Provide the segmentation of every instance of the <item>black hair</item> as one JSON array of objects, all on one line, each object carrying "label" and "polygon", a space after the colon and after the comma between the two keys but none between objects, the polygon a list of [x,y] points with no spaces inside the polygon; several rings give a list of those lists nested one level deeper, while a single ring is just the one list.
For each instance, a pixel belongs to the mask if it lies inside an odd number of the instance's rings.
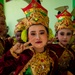
[{"label": "black hair", "polygon": [[37,2],[41,4],[40,0],[37,0]]},{"label": "black hair", "polygon": [[61,12],[59,10],[57,14],[60,14]]}]

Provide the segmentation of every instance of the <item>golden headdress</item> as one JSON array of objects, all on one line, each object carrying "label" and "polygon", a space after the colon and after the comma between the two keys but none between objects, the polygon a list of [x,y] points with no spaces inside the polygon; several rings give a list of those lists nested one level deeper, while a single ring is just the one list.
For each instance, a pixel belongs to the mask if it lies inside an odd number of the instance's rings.
[{"label": "golden headdress", "polygon": [[[58,22],[56,22],[56,24],[55,24],[55,30],[57,32],[59,30],[64,28],[67,28],[73,30],[73,23],[72,23],[71,17],[73,16],[71,15],[72,14],[67,11],[68,6],[61,6],[60,9],[58,7],[57,10],[59,10],[61,12],[58,15],[56,15],[57,18],[58,19]],[[62,9],[60,10],[60,9]],[[61,11],[62,10],[62,11]]]},{"label": "golden headdress", "polygon": [[21,21],[25,23],[24,24],[26,28],[26,29],[30,27],[30,26],[34,24],[38,25],[36,24],[41,24],[48,28],[49,26],[49,19],[47,15],[47,11],[43,6],[42,8],[41,4],[39,4],[36,0],[32,0],[31,2],[27,7],[23,8],[22,9],[26,16],[26,18],[25,18]]},{"label": "golden headdress", "polygon": [[23,31],[25,28],[24,24],[22,24],[24,23],[20,21],[19,23],[18,21],[18,23],[15,27],[14,33],[17,33],[19,31]]}]

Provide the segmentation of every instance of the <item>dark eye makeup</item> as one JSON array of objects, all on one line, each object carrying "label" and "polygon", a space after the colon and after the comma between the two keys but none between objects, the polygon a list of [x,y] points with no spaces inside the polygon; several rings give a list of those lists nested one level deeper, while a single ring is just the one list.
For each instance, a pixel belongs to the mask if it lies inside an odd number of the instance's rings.
[{"label": "dark eye makeup", "polygon": [[[71,32],[67,32],[66,35],[68,36],[72,34]],[[61,34],[62,36],[66,34],[64,32],[60,32],[60,36]]]},{"label": "dark eye makeup", "polygon": [[[46,32],[44,30],[40,30],[39,34],[44,34]],[[37,34],[35,33],[37,32],[33,31],[32,30],[31,35],[35,36]]]}]

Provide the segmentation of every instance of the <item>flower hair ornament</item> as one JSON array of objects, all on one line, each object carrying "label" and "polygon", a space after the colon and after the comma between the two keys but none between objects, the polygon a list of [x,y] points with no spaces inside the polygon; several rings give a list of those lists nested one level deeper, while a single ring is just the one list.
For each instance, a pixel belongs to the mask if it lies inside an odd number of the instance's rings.
[{"label": "flower hair ornament", "polygon": [[71,17],[72,17],[71,13],[70,13],[67,11],[68,7],[69,6],[62,6],[55,9],[61,12],[57,14],[56,17],[58,19],[58,23],[57,21],[55,25],[55,30],[56,32],[60,30],[60,29],[67,28],[73,30],[73,25]]},{"label": "flower hair ornament", "polygon": [[[49,18],[47,14],[48,14],[48,11],[39,3],[35,0],[32,0],[30,4],[26,7],[22,8],[23,11],[26,16],[26,17],[21,20],[20,19],[20,24],[23,24],[24,28],[25,27],[22,32],[21,38],[25,43],[27,40],[27,30],[31,25],[35,24],[36,25],[41,24],[47,28],[48,28],[48,29],[52,36],[53,36],[51,29],[49,29]],[[51,38],[50,36],[49,38]],[[49,35],[50,35],[50,34],[49,33]]]}]

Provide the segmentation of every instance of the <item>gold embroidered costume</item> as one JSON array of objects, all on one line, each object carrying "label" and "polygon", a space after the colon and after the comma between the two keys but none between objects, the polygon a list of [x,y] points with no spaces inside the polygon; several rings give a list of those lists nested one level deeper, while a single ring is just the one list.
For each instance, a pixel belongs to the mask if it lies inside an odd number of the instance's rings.
[{"label": "gold embroidered costume", "polygon": [[42,53],[38,53],[34,54],[30,61],[28,62],[18,75],[23,75],[23,74],[26,70],[29,66],[31,69],[32,75],[47,75],[50,70],[50,66],[52,66],[53,68],[54,63],[53,59],[49,56],[48,50],[46,50],[46,51]]}]

